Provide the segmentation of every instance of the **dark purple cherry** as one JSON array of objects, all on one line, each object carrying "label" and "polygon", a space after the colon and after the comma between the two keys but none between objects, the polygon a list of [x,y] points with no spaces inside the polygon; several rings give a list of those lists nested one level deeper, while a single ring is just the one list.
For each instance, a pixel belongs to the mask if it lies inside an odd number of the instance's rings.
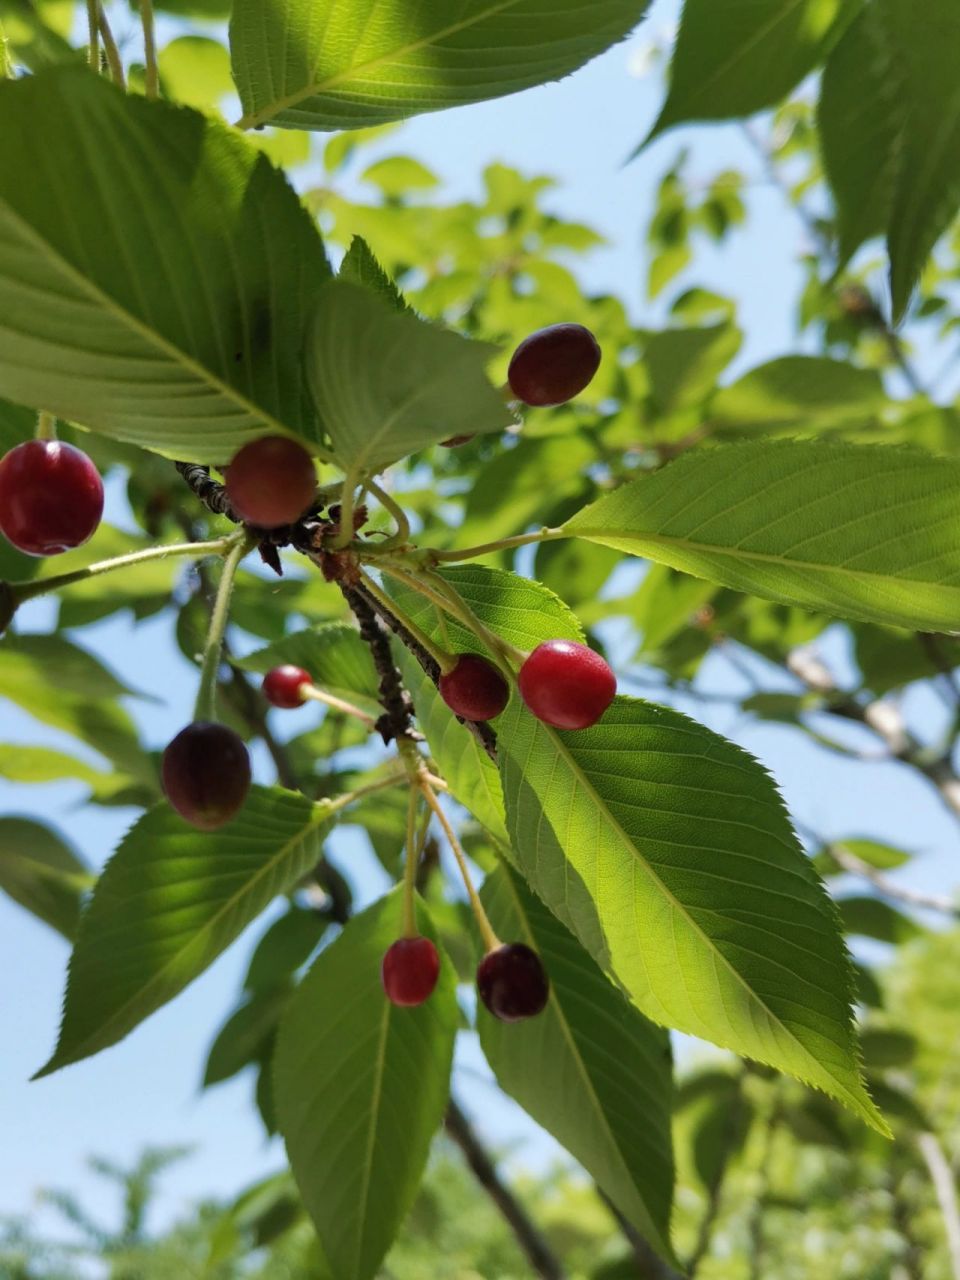
[{"label": "dark purple cherry", "polygon": [[424,1003],[432,994],[437,984],[440,968],[440,958],[436,947],[431,940],[422,936],[398,939],[388,949],[383,958],[381,972],[382,985],[389,1000],[395,1005],[403,1007],[413,1007]]},{"label": "dark purple cherry", "polygon": [[35,439],[15,446],[0,461],[0,531],[18,550],[35,557],[62,553],[86,543],[98,526],[103,512],[104,496],[102,480],[94,464],[81,450],[60,441]]},{"label": "dark purple cherry", "polygon": [[225,487],[233,509],[247,523],[263,528],[275,528],[295,523],[313,503],[316,491],[316,473],[311,455],[294,440],[281,436],[259,438],[242,447],[224,472]]},{"label": "dark purple cherry", "polygon": [[303,684],[312,685],[312,678],[306,670],[290,664],[286,664],[274,668],[268,672],[263,681],[263,692],[268,701],[275,706],[284,709],[291,709],[302,705],[306,700],[301,691]]},{"label": "dark purple cherry", "polygon": [[573,730],[586,728],[598,721],[616,695],[616,676],[602,657],[587,646],[573,641],[558,639],[545,642],[534,649],[521,667],[518,676],[519,689],[524,702],[537,718],[554,727]]},{"label": "dark purple cherry", "polygon": [[442,698],[454,713],[469,721],[486,721],[502,713],[509,699],[509,686],[500,671],[488,660],[476,654],[463,654],[450,672],[440,676],[438,686]]},{"label": "dark purple cherry", "polygon": [[600,364],[601,350],[593,334],[581,324],[561,323],[536,331],[521,342],[512,356],[507,375],[510,388],[516,398],[531,406],[550,406],[562,404],[577,396],[592,380]]},{"label": "dark purple cherry", "polygon": [[245,745],[237,733],[223,724],[200,721],[190,724],[178,733],[164,750],[162,761],[162,782],[164,791],[172,807],[190,824],[204,831],[212,831],[230,821],[243,806],[250,786],[251,774],[249,756]]},{"label": "dark purple cherry", "polygon": [[502,945],[485,955],[477,968],[477,984],[480,997],[489,1011],[501,1021],[510,1022],[522,1020],[534,1016],[543,1010],[549,997],[549,981],[538,954],[521,942]]}]

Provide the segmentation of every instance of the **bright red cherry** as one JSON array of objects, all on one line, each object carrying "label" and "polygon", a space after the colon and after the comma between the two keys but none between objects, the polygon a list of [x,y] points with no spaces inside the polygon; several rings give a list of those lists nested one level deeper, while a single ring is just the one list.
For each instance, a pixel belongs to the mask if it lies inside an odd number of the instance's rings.
[{"label": "bright red cherry", "polygon": [[248,752],[240,736],[225,725],[198,720],[187,726],[176,735],[164,750],[162,761],[162,782],[164,791],[172,807],[190,824],[204,831],[215,830],[231,820],[244,804],[251,783],[251,770]]},{"label": "bright red cherry", "polygon": [[44,556],[62,553],[86,543],[98,526],[103,512],[104,496],[102,480],[93,463],[81,450],[57,440],[30,440],[13,448],[0,461],[0,530],[15,547],[28,555]]},{"label": "bright red cherry", "polygon": [[257,439],[242,447],[223,473],[227,494],[235,511],[247,523],[263,528],[276,528],[296,522],[313,503],[316,491],[316,473],[311,455],[298,443],[286,437],[276,436]]},{"label": "bright red cherry", "polygon": [[542,1011],[549,997],[549,980],[538,955],[522,942],[502,945],[484,956],[477,969],[477,983],[480,996],[487,1009],[498,1019],[508,1022],[518,1021],[534,1016]]},{"label": "bright red cherry", "polygon": [[579,324],[563,323],[538,330],[522,341],[513,354],[508,370],[508,383],[516,398],[531,406],[550,406],[562,404],[577,396],[592,380],[600,364],[602,350],[590,330]]},{"label": "bright red cherry", "polygon": [[473,654],[463,654],[452,671],[440,676],[438,686],[442,698],[455,714],[469,721],[485,721],[493,718],[502,712],[509,699],[509,687],[503,676],[493,664],[483,657]]},{"label": "bright red cherry", "polygon": [[436,947],[431,940],[422,936],[399,939],[391,945],[383,957],[381,977],[384,990],[389,1000],[395,1005],[403,1007],[413,1007],[424,1003],[434,991],[438,980],[440,968],[440,958]]},{"label": "bright red cherry", "polygon": [[600,655],[585,645],[567,640],[558,639],[545,642],[534,649],[521,667],[518,676],[519,689],[524,702],[538,719],[559,729],[584,729],[598,721],[616,694],[616,678],[610,667]]},{"label": "bright red cherry", "polygon": [[269,702],[278,708],[291,709],[302,705],[306,700],[301,691],[303,684],[312,684],[312,676],[305,670],[288,663],[277,667],[268,672],[263,682],[263,692]]}]

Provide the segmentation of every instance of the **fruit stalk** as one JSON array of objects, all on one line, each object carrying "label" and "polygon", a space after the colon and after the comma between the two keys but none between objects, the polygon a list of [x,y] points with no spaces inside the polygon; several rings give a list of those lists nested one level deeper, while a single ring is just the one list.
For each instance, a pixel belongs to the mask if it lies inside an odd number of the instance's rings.
[{"label": "fruit stalk", "polygon": [[254,544],[254,540],[247,535],[235,540],[224,564],[211,617],[202,663],[200,684],[197,697],[194,719],[198,721],[216,721],[216,687],[231,594],[237,568],[240,562]]},{"label": "fruit stalk", "polygon": [[153,0],[139,0],[144,47],[145,69],[145,91],[147,99],[154,99],[158,97],[159,91],[159,77],[156,46]]},{"label": "fruit stalk", "polygon": [[[362,569],[360,575],[363,588],[385,609],[389,610],[409,633],[437,664],[442,674],[452,670],[456,663],[456,658],[441,648],[402,612],[393,600],[385,594]],[[407,580],[408,585],[414,585],[414,580]]]},{"label": "fruit stalk", "polygon": [[428,805],[441,825],[456,859],[481,936],[484,947],[487,952],[496,951],[501,945],[473,884],[462,846],[428,781],[421,775],[418,780],[419,787]]}]

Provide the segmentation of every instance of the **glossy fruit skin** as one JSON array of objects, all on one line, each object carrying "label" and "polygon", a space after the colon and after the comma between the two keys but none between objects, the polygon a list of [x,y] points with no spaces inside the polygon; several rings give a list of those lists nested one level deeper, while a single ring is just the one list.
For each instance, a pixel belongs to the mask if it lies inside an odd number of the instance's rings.
[{"label": "glossy fruit skin", "polygon": [[316,473],[311,455],[295,441],[280,436],[259,438],[242,447],[225,470],[224,479],[228,497],[236,513],[246,522],[259,528],[276,528],[295,523],[313,503],[316,491]]},{"label": "glossy fruit skin", "polygon": [[251,779],[250,759],[245,744],[233,730],[222,724],[198,721],[188,725],[173,738],[163,753],[161,770],[163,789],[171,805],[187,822],[203,831],[212,831],[230,821],[243,806],[249,790]]},{"label": "glossy fruit skin", "polygon": [[63,553],[84,544],[97,529],[103,513],[104,495],[102,480],[93,463],[81,450],[58,440],[30,440],[13,448],[0,461],[0,530],[13,546],[28,555],[43,556]]},{"label": "glossy fruit skin", "polygon": [[543,1010],[549,997],[549,980],[538,955],[523,943],[503,944],[483,957],[477,969],[477,984],[480,997],[490,1013],[502,1021],[514,1022],[535,1016]]},{"label": "glossy fruit skin", "polygon": [[574,730],[587,728],[598,721],[616,694],[616,676],[603,658],[587,646],[576,642],[558,639],[545,642],[533,650],[518,672],[518,684],[523,701],[538,719],[556,728]]},{"label": "glossy fruit skin", "polygon": [[312,677],[307,671],[291,664],[286,664],[269,670],[263,681],[263,692],[267,700],[274,706],[285,709],[293,709],[303,704],[306,700],[301,691],[302,684],[312,684]]},{"label": "glossy fruit skin", "polygon": [[578,395],[590,382],[596,373],[601,359],[601,349],[591,331],[579,324],[562,323],[535,331],[519,344],[511,358],[507,377],[510,388],[516,398],[530,406],[552,406],[564,403]]},{"label": "glossy fruit skin", "polygon": [[389,947],[383,958],[381,970],[382,985],[389,1000],[395,1005],[402,1007],[413,1007],[423,1004],[431,995],[436,987],[440,970],[440,958],[436,947],[430,939],[421,936],[399,939]]},{"label": "glossy fruit skin", "polygon": [[477,722],[492,719],[503,711],[509,699],[509,687],[503,676],[491,662],[481,656],[473,654],[463,654],[459,659],[453,670],[439,678],[438,687],[442,698],[454,713],[466,720]]}]

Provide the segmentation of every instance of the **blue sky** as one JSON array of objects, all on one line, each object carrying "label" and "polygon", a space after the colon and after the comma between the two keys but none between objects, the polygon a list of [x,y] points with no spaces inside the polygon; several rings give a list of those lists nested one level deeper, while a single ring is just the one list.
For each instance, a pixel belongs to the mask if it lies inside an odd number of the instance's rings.
[{"label": "blue sky", "polygon": [[[145,1144],[195,1143],[198,1154],[169,1178],[161,1209],[166,1218],[199,1194],[228,1195],[280,1163],[280,1151],[266,1142],[250,1104],[253,1078],[241,1078],[201,1095],[198,1088],[205,1048],[235,998],[257,926],[172,1005],[153,1016],[121,1045],[38,1083],[26,1082],[49,1053],[55,1033],[68,948],[56,936],[5,899],[0,903],[0,1214],[27,1210],[38,1186],[80,1187],[94,1207],[107,1212],[113,1201],[83,1169],[84,1156],[94,1152],[130,1163]],[[637,320],[659,318],[642,296],[645,270],[641,233],[660,177],[681,144],[678,135],[667,136],[626,168],[622,163],[652,121],[661,95],[657,78],[632,75],[647,42],[674,21],[677,5],[655,4],[651,17],[638,34],[565,82],[488,104],[416,119],[363,155],[363,161],[404,151],[423,160],[445,180],[444,195],[478,194],[482,167],[493,159],[559,180],[550,202],[559,213],[588,222],[608,236],[611,246],[594,252],[582,273],[588,289],[625,295]],[[787,730],[764,725],[744,727],[726,707],[685,707],[743,743],[770,766],[797,818],[829,836],[872,835],[925,852],[908,873],[909,883],[945,892],[957,828],[925,785],[897,766],[864,767],[827,754]],[[793,262],[804,231],[785,211],[780,193],[761,179],[756,159],[734,125],[685,131],[695,173],[707,178],[729,164],[756,176],[749,190],[751,229],[722,250],[699,255],[696,283],[736,295],[747,338],[737,369],[797,348],[792,332],[792,302],[800,277]],[[151,746],[161,747],[190,716],[196,678],[172,643],[172,622],[161,618],[134,629],[124,619],[85,629],[76,638],[104,655],[123,678],[157,698],[157,704],[132,704]],[[0,813],[46,813],[60,822],[94,865],[102,865],[134,814],[78,808],[84,788],[71,784],[18,789],[0,781]],[[555,1150],[480,1078],[480,1055],[466,1047],[459,1091],[488,1134],[505,1143],[519,1142],[514,1158],[531,1163],[551,1158]],[[383,888],[382,875],[359,841],[347,835],[341,848],[363,899]],[[3,741],[66,744],[7,704],[0,706]],[[928,731],[941,710],[932,694],[922,693],[908,701],[912,716]],[[708,674],[714,689],[736,688],[740,677],[718,657],[710,660]],[[51,607],[40,601],[21,614],[22,629],[42,629],[51,623]],[[123,500],[115,485],[108,517],[122,524]],[[319,714],[309,706],[289,721],[300,731]],[[876,746],[852,727],[846,735],[867,748]],[[842,670],[846,657],[838,644],[833,653]]]}]

